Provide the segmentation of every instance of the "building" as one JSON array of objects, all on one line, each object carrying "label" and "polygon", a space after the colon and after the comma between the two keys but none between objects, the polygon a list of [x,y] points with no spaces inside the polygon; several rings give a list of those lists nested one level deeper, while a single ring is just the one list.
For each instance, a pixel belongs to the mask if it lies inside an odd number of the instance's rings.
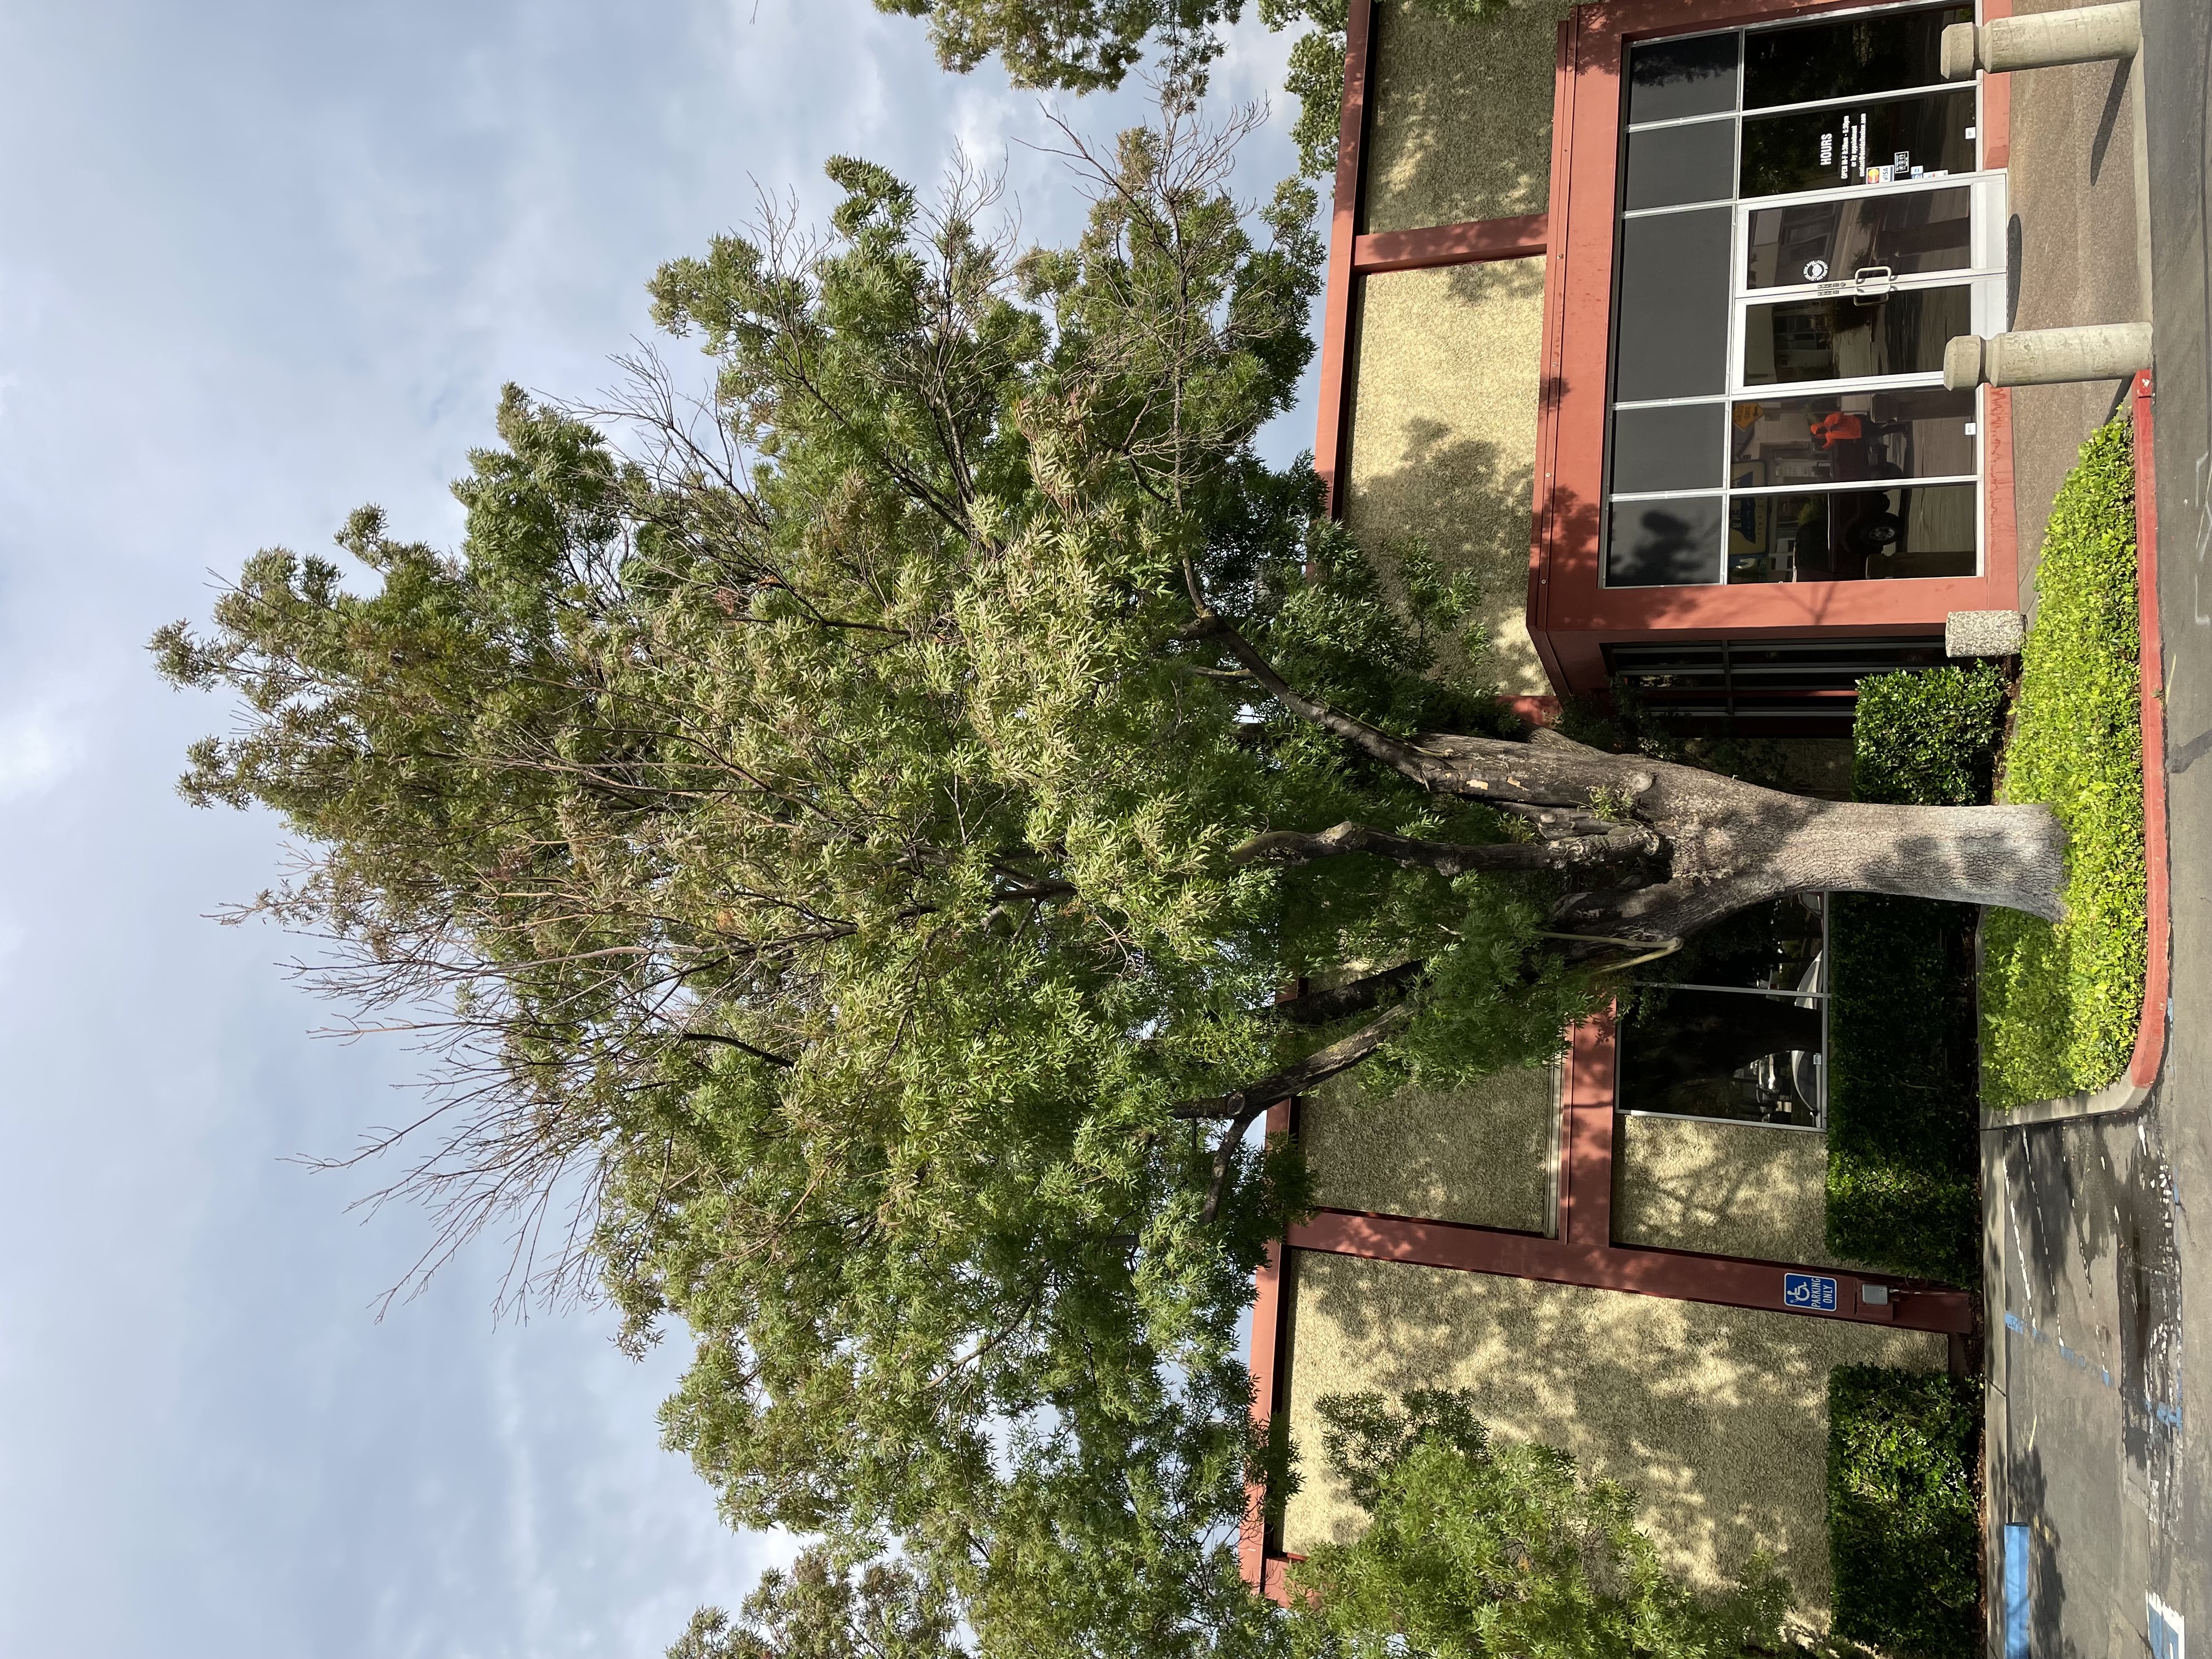
[{"label": "building", "polygon": [[[1943,389],[1945,342],[2004,327],[2008,100],[2002,78],[1946,82],[1936,67],[1942,28],[1975,15],[1959,4],[1842,5],[1790,0],[1624,0],[1516,6],[1492,21],[1453,25],[1398,0],[1352,0],[1325,313],[1316,460],[1336,512],[1372,545],[1410,537],[1482,580],[1490,672],[1528,703],[1628,685],[1658,717],[1786,744],[1807,787],[1835,790],[1860,675],[1941,661],[1954,615],[2018,609],[2007,392]],[[1823,1493],[1826,1371],[1838,1363],[1964,1368],[1977,1310],[1969,1291],[1856,1269],[1823,1245],[1826,909],[1793,900],[1750,920],[1682,1004],[1801,1032],[1753,1065],[1701,1066],[1661,1035],[1621,1042],[1610,1020],[1577,1031],[1565,1062],[1452,1096],[1404,1096],[1381,1123],[1347,1089],[1279,1107],[1269,1128],[1301,1138],[1323,1211],[1286,1238],[1261,1274],[1252,1349],[1261,1412],[1288,1415],[1306,1480],[1276,1527],[1247,1522],[1245,1574],[1279,1595],[1283,1563],[1357,1521],[1320,1464],[1313,1404],[1330,1392],[1466,1385],[1500,1431],[1551,1441],[1644,1492],[1644,1522],[1675,1567],[1717,1586],[1756,1548],[1773,1553],[1816,1623],[1828,1606]]]}]

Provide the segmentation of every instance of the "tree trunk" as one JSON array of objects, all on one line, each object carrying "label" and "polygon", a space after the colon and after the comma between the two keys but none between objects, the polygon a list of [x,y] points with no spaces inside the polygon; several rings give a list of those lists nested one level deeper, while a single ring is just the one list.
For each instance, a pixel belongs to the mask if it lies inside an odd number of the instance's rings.
[{"label": "tree trunk", "polygon": [[1683,768],[1648,766],[1653,786],[1638,797],[1639,816],[1662,836],[1669,860],[1666,881],[1570,905],[1566,913],[1581,927],[1656,937],[1683,937],[1741,908],[1794,893],[1821,890],[1862,891],[2018,909],[2054,921],[2063,916],[2065,836],[2055,817],[2043,806],[1934,807],[1832,802],[1780,793]]},{"label": "tree trunk", "polygon": [[[1216,644],[1242,662],[1266,691],[1297,715],[1343,738],[1357,750],[1433,792],[1486,803],[1533,824],[1544,842],[1572,836],[1587,844],[1607,823],[1642,827],[1656,837],[1664,878],[1575,896],[1556,912],[1563,929],[1620,939],[1656,941],[1683,938],[1737,910],[1799,891],[1864,891],[2017,909],[2054,921],[2063,917],[2065,835],[2045,806],[1931,807],[1834,802],[1772,791],[1689,766],[1600,750],[1540,728],[1528,741],[1423,732],[1407,741],[1299,693],[1227,619],[1206,611],[1183,635]],[[1325,836],[1260,837],[1303,858],[1366,836],[1364,848],[1409,861],[1397,839],[1342,824]]]}]

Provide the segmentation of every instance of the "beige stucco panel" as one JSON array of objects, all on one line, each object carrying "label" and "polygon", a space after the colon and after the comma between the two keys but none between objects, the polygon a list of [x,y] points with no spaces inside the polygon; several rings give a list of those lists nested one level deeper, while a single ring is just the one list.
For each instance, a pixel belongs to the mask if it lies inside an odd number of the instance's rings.
[{"label": "beige stucco panel", "polygon": [[1717,1121],[1692,1121],[1623,1115],[1614,1159],[1613,1238],[1625,1244],[1814,1264],[1851,1265],[1827,1251],[1825,1241],[1826,1137],[1824,1133]]},{"label": "beige stucco panel", "polygon": [[1489,1275],[1291,1251],[1290,1284],[1293,1323],[1286,1395],[1290,1427],[1305,1486],[1289,1503],[1282,1538],[1291,1553],[1355,1536],[1362,1516],[1326,1469],[1316,1401],[1329,1394],[1446,1387],[1471,1389],[1480,1414],[1500,1435],[1565,1448],[1592,1474],[1622,1480],[1641,1493],[1639,1521],[1670,1567],[1705,1589],[1721,1589],[1755,1550],[1765,1548],[1792,1583],[1807,1620],[1825,1626],[1831,1596],[1825,1517],[1827,1375],[1836,1364],[1862,1362],[1939,1370],[1948,1359],[1942,1336],[1778,1312],[1737,1310]]},{"label": "beige stucco panel", "polygon": [[1541,0],[1473,22],[1454,22],[1400,0],[1380,5],[1365,161],[1364,229],[1375,233],[1546,212],[1547,209],[1559,25],[1572,7]]},{"label": "beige stucco panel", "polygon": [[1557,1119],[1553,1073],[1546,1068],[1501,1073],[1462,1090],[1437,1091],[1407,1088],[1384,1098],[1362,1089],[1355,1073],[1344,1074],[1300,1101],[1298,1134],[1322,1206],[1437,1219],[1534,1232],[1549,1232],[1550,1174]]},{"label": "beige stucco panel", "polygon": [[1551,690],[1529,639],[1525,619],[1540,374],[1544,258],[1539,258],[1373,276],[1362,283],[1345,520],[1363,544],[1388,561],[1391,543],[1419,537],[1446,570],[1472,572],[1481,585],[1478,636],[1486,641],[1486,660],[1473,665],[1476,675],[1509,695],[1544,695]]}]

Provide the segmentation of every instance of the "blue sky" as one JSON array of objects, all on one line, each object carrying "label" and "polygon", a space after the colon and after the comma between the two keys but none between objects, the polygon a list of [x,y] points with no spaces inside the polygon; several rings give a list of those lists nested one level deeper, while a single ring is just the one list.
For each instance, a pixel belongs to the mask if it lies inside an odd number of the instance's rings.
[{"label": "blue sky", "polygon": [[[637,1365],[615,1353],[602,1313],[495,1322],[496,1247],[483,1248],[380,1323],[373,1303],[414,1257],[419,1220],[346,1213],[367,1181],[307,1173],[287,1157],[337,1151],[405,1106],[406,1051],[311,1040],[331,1013],[285,982],[282,935],[204,919],[268,881],[283,843],[266,817],[189,811],[170,791],[185,742],[228,721],[220,705],[162,688],[142,647],[161,622],[205,613],[214,578],[261,545],[322,549],[351,506],[380,501],[399,535],[452,545],[459,516],[444,486],[489,431],[501,382],[585,398],[614,380],[609,357],[648,331],[642,284],[655,265],[750,216],[757,185],[823,204],[822,157],[856,152],[926,180],[957,145],[1006,161],[1028,236],[1060,237],[1078,211],[1054,161],[1014,142],[1048,136],[1036,101],[989,71],[954,82],[934,70],[918,21],[878,16],[864,0],[550,0],[318,7],[252,0],[9,0],[0,14],[0,1658],[657,1655],[701,1600],[735,1601],[783,1544],[724,1531],[689,1468],[658,1449],[652,1412],[681,1363],[680,1341]],[[1255,97],[1279,85],[1285,41],[1248,27],[1216,78],[1222,94]],[[1242,187],[1256,198],[1291,163],[1280,95],[1271,129],[1246,149]],[[1133,118],[1130,97],[1070,106],[1080,125],[1103,135]],[[1304,446],[1304,410],[1271,434],[1279,457]]]}]

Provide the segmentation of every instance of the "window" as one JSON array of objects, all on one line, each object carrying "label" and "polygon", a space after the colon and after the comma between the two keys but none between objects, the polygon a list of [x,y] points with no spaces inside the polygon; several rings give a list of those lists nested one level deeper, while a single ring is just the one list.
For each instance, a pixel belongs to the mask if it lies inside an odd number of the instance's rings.
[{"label": "window", "polygon": [[1936,64],[1942,27],[1972,13],[1940,4],[1634,44],[1629,48],[1613,315],[1603,580],[1612,587],[1967,576],[1979,569],[1978,441],[1974,394],[1945,392],[1940,380],[1945,343],[1975,329],[2002,273],[1976,264],[1994,201],[1975,169],[1977,91],[1943,83]]}]

